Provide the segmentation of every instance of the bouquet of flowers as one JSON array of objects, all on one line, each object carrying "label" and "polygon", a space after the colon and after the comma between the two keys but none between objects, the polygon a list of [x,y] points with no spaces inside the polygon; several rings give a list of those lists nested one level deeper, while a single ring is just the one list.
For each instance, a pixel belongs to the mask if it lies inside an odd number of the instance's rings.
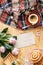
[{"label": "bouquet of flowers", "polygon": [[18,49],[16,48],[14,48],[17,38],[17,36],[12,36],[11,34],[7,34],[8,28],[3,29],[0,33],[0,54],[2,58],[3,56],[3,58],[10,52],[14,55],[18,55]]}]

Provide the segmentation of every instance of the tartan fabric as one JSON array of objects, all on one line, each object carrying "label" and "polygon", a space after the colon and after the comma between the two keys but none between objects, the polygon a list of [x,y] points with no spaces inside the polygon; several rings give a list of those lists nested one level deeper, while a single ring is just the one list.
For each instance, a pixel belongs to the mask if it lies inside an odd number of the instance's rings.
[{"label": "tartan fabric", "polygon": [[7,18],[8,14],[8,12],[7,11],[3,11],[2,15],[0,19],[2,22],[5,22]]},{"label": "tartan fabric", "polygon": [[6,0],[0,0],[0,3],[1,5],[5,3],[6,2],[8,1]]}]

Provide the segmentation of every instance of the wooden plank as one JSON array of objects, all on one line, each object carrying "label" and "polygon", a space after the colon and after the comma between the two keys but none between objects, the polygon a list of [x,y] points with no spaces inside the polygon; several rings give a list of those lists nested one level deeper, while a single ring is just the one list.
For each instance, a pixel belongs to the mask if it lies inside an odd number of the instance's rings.
[{"label": "wooden plank", "polygon": [[36,34],[38,33],[36,32],[41,30],[41,28],[40,27],[36,28],[33,28],[29,30],[30,29],[26,30],[22,31],[23,30],[16,29],[4,24],[0,22],[0,31],[5,28],[8,27],[8,33],[13,34],[11,35],[16,35],[25,33],[33,31],[31,32],[33,32],[35,36],[36,44],[31,46],[23,47],[25,48],[20,48],[20,51],[17,57],[18,58],[22,58],[20,57],[25,58],[26,54],[30,49],[35,48],[39,48],[39,44],[40,40],[39,42],[39,36],[38,38]]},{"label": "wooden plank", "polygon": [[3,62],[3,60],[0,56],[0,65],[4,65]]}]

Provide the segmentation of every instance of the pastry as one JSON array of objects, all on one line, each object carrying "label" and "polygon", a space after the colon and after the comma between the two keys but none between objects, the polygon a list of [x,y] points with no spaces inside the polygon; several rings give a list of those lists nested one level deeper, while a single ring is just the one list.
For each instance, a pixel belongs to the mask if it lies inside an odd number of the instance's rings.
[{"label": "pastry", "polygon": [[42,57],[42,53],[41,50],[35,49],[29,54],[29,58],[30,62],[36,63],[40,61]]}]

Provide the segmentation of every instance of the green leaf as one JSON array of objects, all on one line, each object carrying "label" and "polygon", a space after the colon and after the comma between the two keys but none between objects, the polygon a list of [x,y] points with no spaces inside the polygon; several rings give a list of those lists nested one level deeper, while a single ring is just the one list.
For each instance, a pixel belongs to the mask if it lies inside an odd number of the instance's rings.
[{"label": "green leaf", "polygon": [[4,43],[0,43],[0,46],[4,45],[2,44]]},{"label": "green leaf", "polygon": [[3,42],[7,42],[5,43],[9,42],[9,38],[5,39],[3,39]]},{"label": "green leaf", "polygon": [[16,65],[15,61],[14,63],[13,61],[12,65]]},{"label": "green leaf", "polygon": [[6,28],[4,28],[1,33],[6,33],[8,31],[8,27]]},{"label": "green leaf", "polygon": [[0,40],[0,46],[4,46],[4,42]]},{"label": "green leaf", "polygon": [[1,38],[5,38],[6,36],[6,34],[4,33],[0,33],[2,34],[1,37]]},{"label": "green leaf", "polygon": [[10,34],[6,34],[6,38],[9,38],[13,35]]},{"label": "green leaf", "polygon": [[17,41],[17,36],[13,36],[13,39],[14,37]]},{"label": "green leaf", "polygon": [[9,49],[7,50],[11,49],[12,51],[13,45],[7,44],[5,44],[6,49]]}]

